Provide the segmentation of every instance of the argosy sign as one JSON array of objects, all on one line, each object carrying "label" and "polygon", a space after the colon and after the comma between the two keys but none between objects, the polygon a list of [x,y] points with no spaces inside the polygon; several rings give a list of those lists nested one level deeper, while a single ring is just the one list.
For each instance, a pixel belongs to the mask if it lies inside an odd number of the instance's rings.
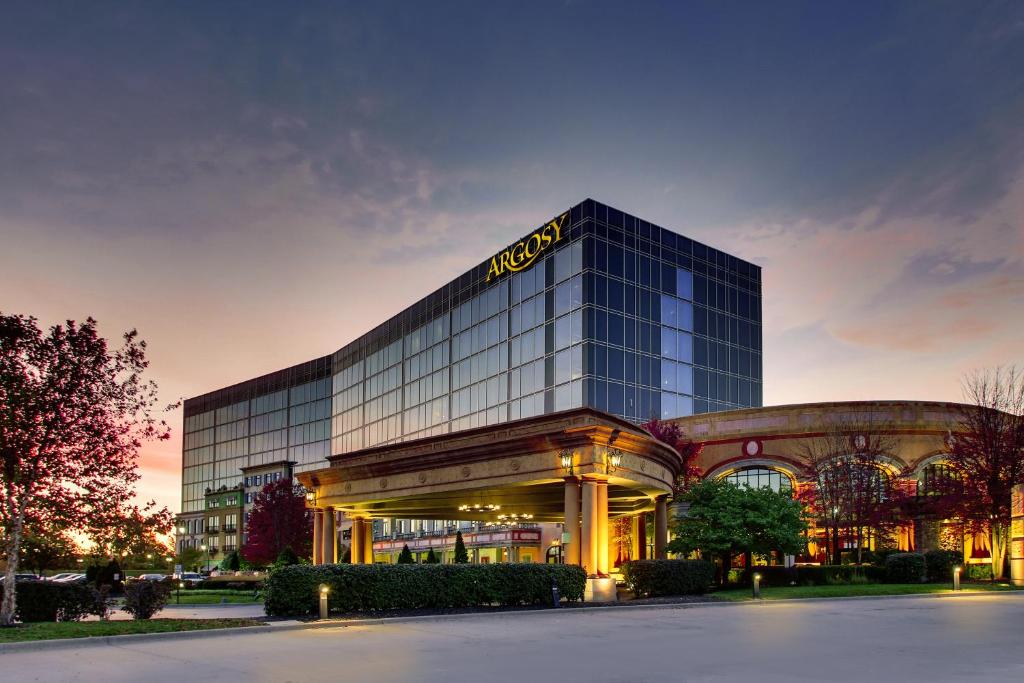
[{"label": "argosy sign", "polygon": [[488,282],[493,278],[500,276],[506,272],[516,272],[524,270],[534,263],[540,254],[552,244],[559,242],[561,238],[561,231],[568,216],[568,212],[551,221],[529,236],[503,252],[492,257],[486,280]]}]

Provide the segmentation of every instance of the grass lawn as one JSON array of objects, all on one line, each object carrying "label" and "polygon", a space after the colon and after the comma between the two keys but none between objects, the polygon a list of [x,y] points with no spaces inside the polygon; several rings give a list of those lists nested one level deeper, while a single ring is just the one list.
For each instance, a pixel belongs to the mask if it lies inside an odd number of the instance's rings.
[{"label": "grass lawn", "polygon": [[0,628],[0,643],[57,639],[80,638],[92,636],[103,636],[146,633],[156,633],[254,626],[263,624],[259,620],[223,618],[225,619],[155,619],[139,621],[48,622],[23,624],[12,627]]},{"label": "grass lawn", "polygon": [[262,597],[254,598],[251,591],[193,589],[195,590],[180,590],[180,604],[178,601],[178,590],[172,591],[168,605],[178,604],[185,605],[210,604],[253,604],[262,602]]},{"label": "grass lawn", "polygon": [[[853,584],[848,585],[795,586],[791,587],[765,587],[761,589],[762,598],[768,600],[795,598],[849,597],[883,595],[953,593],[949,584]],[[741,601],[752,600],[751,588],[740,588],[713,592],[711,596],[730,601]],[[962,588],[966,591],[1007,591],[1016,589],[1006,584],[990,584],[986,583],[970,584],[965,583]]]}]

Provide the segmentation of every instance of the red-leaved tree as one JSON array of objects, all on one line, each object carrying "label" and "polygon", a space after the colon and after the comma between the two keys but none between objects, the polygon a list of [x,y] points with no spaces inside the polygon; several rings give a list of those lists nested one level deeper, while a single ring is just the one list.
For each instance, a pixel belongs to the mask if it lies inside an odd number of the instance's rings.
[{"label": "red-leaved tree", "polygon": [[252,564],[265,565],[274,562],[282,551],[289,548],[299,557],[310,557],[312,550],[312,511],[306,508],[304,490],[290,479],[282,479],[268,484],[257,494],[246,524],[246,541],[241,551],[243,557]]},{"label": "red-leaved tree", "polygon": [[137,458],[143,441],[168,438],[168,425],[152,416],[157,399],[156,384],[141,377],[147,367],[146,346],[134,330],[124,334],[122,347],[113,350],[98,333],[96,321],[91,318],[80,324],[73,321],[53,326],[44,334],[33,317],[0,314],[0,524],[7,564],[3,582],[3,599],[0,605],[0,626],[13,624],[16,602],[16,576],[26,520],[34,520],[45,528],[66,528],[88,533],[116,515],[132,495],[134,482],[138,479]]},{"label": "red-leaved tree", "polygon": [[696,462],[702,450],[702,445],[694,442],[688,438],[683,429],[676,423],[663,421],[654,418],[640,426],[657,439],[676,450],[683,460],[683,468],[677,480],[677,492],[682,492],[686,490],[695,482],[700,480],[702,473]]},{"label": "red-leaved tree", "polygon": [[963,518],[971,529],[987,531],[990,536],[992,572],[995,579],[1004,577],[1010,530],[1010,508],[1012,487],[1024,481],[1024,374],[1012,367],[972,373],[964,379],[965,404],[959,407],[957,424],[951,426],[952,437],[949,442],[946,462],[956,476],[961,495],[945,497],[955,505],[949,516]]}]

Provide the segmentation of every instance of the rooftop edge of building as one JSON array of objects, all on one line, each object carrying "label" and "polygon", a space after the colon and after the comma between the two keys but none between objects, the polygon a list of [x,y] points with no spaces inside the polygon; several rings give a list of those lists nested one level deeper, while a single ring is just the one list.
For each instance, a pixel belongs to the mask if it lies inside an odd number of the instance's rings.
[{"label": "rooftop edge of building", "polygon": [[[327,362],[326,374],[312,373],[307,382],[330,375],[332,363],[348,354],[373,344],[380,335],[388,336],[390,324],[414,311],[416,307],[435,298],[440,302],[448,289],[451,295],[453,284],[460,294],[466,289],[478,287],[494,256],[494,255],[395,313],[334,351],[323,356],[253,378],[241,381],[184,399],[185,417],[246,399],[253,388],[265,386],[267,393],[290,387],[302,382],[281,383],[285,377],[297,375],[322,362]],[[642,236],[645,228],[650,236],[655,228],[659,231],[659,242],[664,241],[660,236],[662,232],[682,238],[684,247],[688,247],[692,257],[695,244],[705,251],[702,260],[707,261],[708,249],[715,254],[721,254],[738,264],[745,264],[752,279],[760,283],[761,266],[676,232],[594,199],[587,197],[555,217],[570,215],[570,226],[588,219],[600,221],[610,227],[626,230],[625,223],[634,222],[628,229]],[[530,237],[539,228],[534,228],[529,234],[494,252],[498,255]],[[550,221],[541,224],[540,228],[545,227]]]}]

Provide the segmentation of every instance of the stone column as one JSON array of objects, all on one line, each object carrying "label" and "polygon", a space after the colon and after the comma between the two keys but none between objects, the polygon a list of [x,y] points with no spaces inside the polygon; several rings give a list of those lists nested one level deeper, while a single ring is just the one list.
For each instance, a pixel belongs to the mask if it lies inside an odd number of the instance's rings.
[{"label": "stone column", "polygon": [[350,562],[353,564],[362,564],[361,558],[363,549],[362,533],[363,529],[361,519],[356,518],[352,520],[350,543]]},{"label": "stone column", "polygon": [[325,508],[322,535],[323,539],[322,548],[322,562],[325,564],[332,564],[336,563],[337,559],[335,555],[336,537],[336,521],[335,512],[333,507],[329,506]]},{"label": "stone column", "polygon": [[596,488],[597,500],[597,573],[602,576],[608,576],[610,564],[609,550],[608,485],[606,481],[599,481]]},{"label": "stone column", "polygon": [[323,563],[322,556],[323,512],[318,508],[313,508],[313,554],[312,561],[315,566]]},{"label": "stone column", "polygon": [[373,519],[362,519],[363,527],[362,535],[363,539],[362,562],[365,564],[373,564],[374,560],[373,553]]},{"label": "stone column", "polygon": [[654,559],[666,559],[667,555],[665,549],[667,544],[668,530],[667,495],[663,495],[656,498],[655,520]]},{"label": "stone column", "polygon": [[581,546],[581,559],[580,564],[589,576],[595,576],[597,571],[598,534],[597,515],[597,482],[585,479],[582,483],[582,503]]},{"label": "stone column", "polygon": [[647,551],[647,513],[643,512],[637,515],[637,559],[641,560],[646,559]]},{"label": "stone column", "polygon": [[580,483],[576,477],[567,477],[565,481],[564,500],[564,511],[565,521],[563,529],[568,535],[568,542],[563,545],[563,562],[566,564],[581,565],[580,502]]}]

